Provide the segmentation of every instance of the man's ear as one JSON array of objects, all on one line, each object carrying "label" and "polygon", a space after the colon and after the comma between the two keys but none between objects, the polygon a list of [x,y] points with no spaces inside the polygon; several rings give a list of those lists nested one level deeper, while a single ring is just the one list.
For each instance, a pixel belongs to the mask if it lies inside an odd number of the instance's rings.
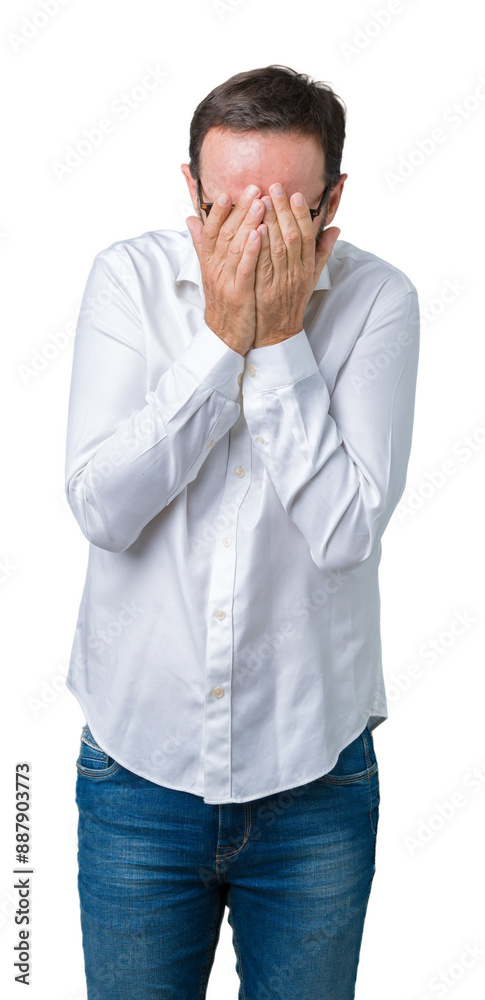
[{"label": "man's ear", "polygon": [[339,181],[337,183],[333,188],[329,204],[329,209],[327,219],[327,224],[329,225],[335,217],[341,198],[345,182],[348,176],[349,175],[345,173],[340,175]]},{"label": "man's ear", "polygon": [[200,218],[198,200],[197,183],[191,175],[189,165],[184,163],[180,166],[186,180],[194,210],[198,218]]},{"label": "man's ear", "polygon": [[203,228],[203,221],[199,212],[197,192],[197,184],[190,172],[188,164],[182,164],[181,169],[186,179],[191,199],[194,206],[196,215],[187,217],[185,221],[190,232],[197,255],[200,261],[200,249],[202,240]]}]

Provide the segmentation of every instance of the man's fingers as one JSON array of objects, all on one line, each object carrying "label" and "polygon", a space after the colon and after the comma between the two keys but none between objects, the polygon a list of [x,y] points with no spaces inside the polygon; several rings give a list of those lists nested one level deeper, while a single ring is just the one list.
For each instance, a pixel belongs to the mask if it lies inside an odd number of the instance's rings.
[{"label": "man's fingers", "polygon": [[202,225],[202,234],[201,249],[208,260],[213,256],[223,222],[231,212],[231,200],[228,194],[224,192],[220,192],[212,206],[210,213]]},{"label": "man's fingers", "polygon": [[277,266],[287,267],[287,254],[286,245],[282,237],[278,219],[274,205],[270,196],[266,195],[261,199],[265,206],[264,224],[268,226],[268,248],[271,254],[273,260]]},{"label": "man's fingers", "polygon": [[273,264],[271,254],[269,238],[269,233],[267,224],[261,224],[257,230],[260,234],[261,242],[256,271],[256,288],[262,292],[266,286],[271,285],[273,274]]},{"label": "man's fingers", "polygon": [[245,218],[253,201],[260,193],[260,189],[255,185],[249,185],[232,208],[229,196],[225,195],[228,199],[226,205],[220,205],[220,199],[225,193],[219,193],[204,224],[203,242],[202,246],[205,258],[209,260],[216,254],[222,259],[225,255],[242,222]]},{"label": "man's fingers", "polygon": [[245,190],[239,198],[227,219],[221,227],[221,234],[226,245],[233,239],[246,216],[254,200],[259,198],[260,192],[260,188],[255,185],[251,184]]},{"label": "man's fingers", "polygon": [[321,233],[315,249],[315,257],[314,282],[316,283],[321,272],[331,256],[335,243],[339,236],[341,231],[338,227],[330,227]]},{"label": "man's fingers", "polygon": [[[237,279],[237,274],[242,262],[245,249],[255,249],[252,245],[248,247],[249,236],[256,230],[261,221],[264,210],[263,203],[258,199],[254,199],[250,204],[249,209],[244,216],[234,236],[225,232],[226,228],[231,222],[232,215],[221,228],[220,237],[213,259],[213,263],[216,268],[223,267],[227,280],[235,286]],[[259,236],[258,238],[258,251],[259,249]]]},{"label": "man's fingers", "polygon": [[249,233],[240,259],[238,265],[235,277],[235,285],[236,291],[246,291],[254,287],[256,267],[260,250],[261,235],[257,229],[252,229]]},{"label": "man's fingers", "polygon": [[[315,246],[315,238],[312,218],[311,217],[308,204],[301,192],[296,192],[291,196],[290,205],[300,231],[300,243],[299,248],[301,261],[304,268],[313,266],[314,262]],[[298,204],[298,196],[302,199],[301,204]]]},{"label": "man's fingers", "polygon": [[[280,183],[271,184],[269,189],[276,215],[277,224],[281,233],[280,239],[276,238],[275,249],[276,256],[281,258],[284,263],[283,253],[279,245],[281,238],[285,249],[286,260],[290,264],[301,261],[302,239],[302,234],[306,233],[307,242],[309,232],[313,232],[308,206],[304,199],[301,207],[289,203],[285,190]],[[297,218],[293,212],[297,213]]]}]

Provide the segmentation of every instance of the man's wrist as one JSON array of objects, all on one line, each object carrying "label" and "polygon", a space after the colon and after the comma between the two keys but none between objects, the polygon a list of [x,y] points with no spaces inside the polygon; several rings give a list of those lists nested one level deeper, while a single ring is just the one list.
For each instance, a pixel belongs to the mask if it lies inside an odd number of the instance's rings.
[{"label": "man's wrist", "polygon": [[279,334],[272,334],[271,338],[261,338],[258,342],[258,337],[256,333],[256,339],[254,345],[254,349],[265,346],[269,346],[283,342],[287,340],[301,332],[303,328],[301,325],[299,328],[292,331]]},{"label": "man's wrist", "polygon": [[246,356],[246,361],[243,379],[243,394],[249,394],[290,385],[319,372],[319,368],[314,355],[305,330],[303,329],[296,335],[285,339],[274,345],[261,344],[260,349],[252,348]]},{"label": "man's wrist", "polygon": [[205,324],[209,327],[215,335],[233,351],[244,357],[251,345],[242,342],[236,338],[234,338],[231,334],[220,332],[204,320]]}]

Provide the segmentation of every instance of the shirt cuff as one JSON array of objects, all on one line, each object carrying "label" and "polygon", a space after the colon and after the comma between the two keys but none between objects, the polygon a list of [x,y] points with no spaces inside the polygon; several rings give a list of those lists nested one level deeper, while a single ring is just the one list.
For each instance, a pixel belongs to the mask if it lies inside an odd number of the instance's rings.
[{"label": "shirt cuff", "polygon": [[243,379],[243,393],[248,395],[293,384],[319,371],[319,368],[310,345],[306,332],[303,328],[300,332],[278,343],[257,348],[251,348],[244,357],[246,362]]},{"label": "shirt cuff", "polygon": [[233,350],[203,321],[201,326],[196,332],[187,348],[176,361],[189,372],[198,383],[204,383],[220,391],[235,401],[240,401],[240,388],[242,380],[245,360],[244,356]]}]

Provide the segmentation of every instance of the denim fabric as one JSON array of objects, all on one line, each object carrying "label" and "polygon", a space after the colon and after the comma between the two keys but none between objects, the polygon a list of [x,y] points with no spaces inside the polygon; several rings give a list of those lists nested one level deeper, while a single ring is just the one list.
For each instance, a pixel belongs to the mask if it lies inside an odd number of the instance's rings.
[{"label": "denim fabric", "polygon": [[77,761],[76,800],[78,807],[78,883],[88,1000],[204,1000],[226,905],[240,983],[238,1000],[353,1000],[365,916],[374,873],[379,804],[379,777],[373,739],[368,727],[342,751],[332,771],[309,783],[244,803],[206,804],[200,796],[158,785],[122,767],[102,750],[85,724]]}]

